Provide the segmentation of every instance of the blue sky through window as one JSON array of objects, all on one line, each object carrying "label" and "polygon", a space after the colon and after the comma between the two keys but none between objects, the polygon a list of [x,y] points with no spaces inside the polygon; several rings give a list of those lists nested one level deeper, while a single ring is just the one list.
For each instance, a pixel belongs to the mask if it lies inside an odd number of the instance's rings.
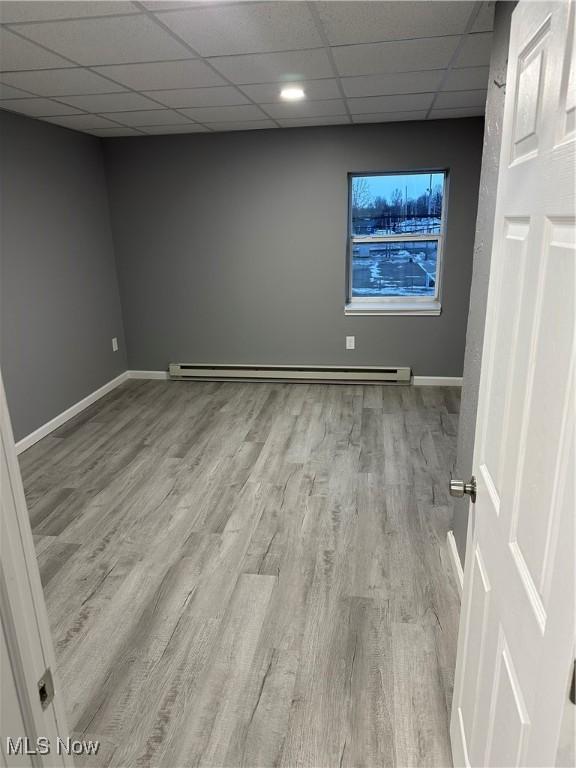
[{"label": "blue sky through window", "polygon": [[407,190],[409,200],[428,193],[431,178],[432,182],[431,187],[433,192],[439,185],[441,189],[444,181],[444,173],[419,173],[417,174],[391,174],[372,176],[354,176],[353,183],[358,179],[365,179],[368,191],[372,199],[379,197],[385,197],[389,202],[395,189],[400,189],[404,197]]}]

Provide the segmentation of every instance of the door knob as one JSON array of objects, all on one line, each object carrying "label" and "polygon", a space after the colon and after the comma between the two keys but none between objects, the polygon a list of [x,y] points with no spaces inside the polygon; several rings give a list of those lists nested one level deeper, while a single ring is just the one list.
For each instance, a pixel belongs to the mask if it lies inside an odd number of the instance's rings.
[{"label": "door knob", "polygon": [[465,495],[469,495],[473,504],[476,500],[476,480],[473,475],[468,483],[455,479],[451,479],[449,485],[450,495],[457,498],[461,498]]}]

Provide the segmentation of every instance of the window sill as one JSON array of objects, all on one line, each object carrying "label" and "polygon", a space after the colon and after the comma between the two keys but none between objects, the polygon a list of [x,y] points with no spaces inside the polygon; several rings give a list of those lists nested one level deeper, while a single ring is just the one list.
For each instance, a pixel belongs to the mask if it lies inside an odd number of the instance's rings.
[{"label": "window sill", "polygon": [[372,315],[377,316],[385,315],[398,316],[437,316],[441,314],[441,306],[440,302],[436,300],[431,301],[407,302],[351,302],[345,305],[345,315],[364,316]]}]

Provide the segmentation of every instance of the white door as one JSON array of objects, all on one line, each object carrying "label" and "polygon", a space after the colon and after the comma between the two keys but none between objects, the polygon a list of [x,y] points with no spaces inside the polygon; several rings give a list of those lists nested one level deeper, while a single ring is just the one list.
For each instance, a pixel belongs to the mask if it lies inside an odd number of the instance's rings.
[{"label": "white door", "polygon": [[535,3],[521,0],[513,13],[496,212],[473,470],[477,481],[477,500],[471,509],[451,727],[454,761],[457,766],[555,766],[574,653],[575,381],[575,196],[576,82],[574,52],[574,2]]},{"label": "white door", "polygon": [[[73,766],[73,760],[66,753],[68,735],[62,697],[55,680],[55,698],[46,706],[42,706],[38,682],[45,680],[44,693],[50,695],[48,669],[54,679],[54,656],[38,568],[3,386],[0,379],[0,658],[0,761],[3,766]],[[58,735],[64,740],[62,754],[58,754]],[[47,739],[37,743],[37,739]]]}]

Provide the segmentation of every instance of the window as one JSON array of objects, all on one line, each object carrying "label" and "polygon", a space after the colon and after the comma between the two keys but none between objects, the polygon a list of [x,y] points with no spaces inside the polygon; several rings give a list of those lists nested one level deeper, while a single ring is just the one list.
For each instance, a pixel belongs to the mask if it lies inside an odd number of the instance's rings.
[{"label": "window", "polygon": [[350,190],[349,279],[347,313],[366,314],[440,314],[439,288],[445,219],[444,203],[447,174],[443,171],[426,172],[350,175]]}]

